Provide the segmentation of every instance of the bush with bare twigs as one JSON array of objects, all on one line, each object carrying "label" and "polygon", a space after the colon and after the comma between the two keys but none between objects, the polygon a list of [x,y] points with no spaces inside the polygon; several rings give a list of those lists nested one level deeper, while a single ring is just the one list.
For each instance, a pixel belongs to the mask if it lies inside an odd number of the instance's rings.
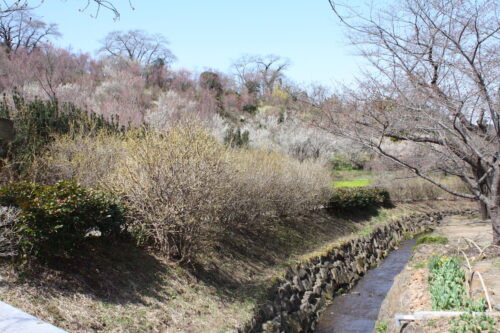
[{"label": "bush with bare twigs", "polygon": [[17,255],[19,246],[20,239],[18,231],[18,227],[16,224],[19,218],[19,209],[12,207],[0,207],[0,257],[13,257]]},{"label": "bush with bare twigs", "polygon": [[[457,198],[447,192],[420,178],[415,177],[402,174],[397,174],[397,176],[387,177],[388,176],[379,177],[374,180],[374,185],[385,188],[389,192],[392,199],[397,202],[406,201],[410,202],[413,201],[432,200],[443,199],[451,200]],[[451,176],[445,177],[439,177],[435,176],[440,182],[457,191],[469,192],[465,185],[461,180],[456,177]]]},{"label": "bush with bare twigs", "polygon": [[233,150],[232,155],[236,176],[235,187],[239,188],[238,203],[243,206],[238,210],[250,214],[254,213],[266,214],[270,213],[274,216],[296,216],[313,209],[323,204],[328,200],[330,193],[330,176],[322,164],[309,160],[301,162],[286,155],[260,150]]},{"label": "bush with bare twigs", "polygon": [[226,203],[230,177],[226,165],[224,148],[198,127],[177,127],[165,134],[150,132],[141,137],[130,137],[125,143],[127,154],[110,179],[112,187],[124,197],[129,209],[129,217],[133,231],[140,243],[150,243],[159,250],[173,258],[185,260],[215,241],[224,225],[223,213]]},{"label": "bush with bare twigs", "polygon": [[121,196],[127,205],[130,229],[140,243],[150,245],[169,257],[179,260],[188,260],[201,253],[205,253],[220,237],[227,228],[249,229],[260,226],[278,216],[293,217],[323,205],[329,198],[329,171],[320,164],[312,161],[301,162],[285,155],[257,150],[233,149],[219,142],[201,126],[183,123],[174,126],[165,131],[139,130],[123,134],[102,133],[94,136],[80,137],[76,135],[57,138],[39,163],[45,165],[44,170],[58,170],[39,177],[45,180],[54,178],[74,179],[90,187],[104,188]]}]

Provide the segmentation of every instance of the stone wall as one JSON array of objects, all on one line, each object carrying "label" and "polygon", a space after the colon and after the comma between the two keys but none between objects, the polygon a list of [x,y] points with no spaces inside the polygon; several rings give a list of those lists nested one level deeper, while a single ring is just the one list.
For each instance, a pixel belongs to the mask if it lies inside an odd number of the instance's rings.
[{"label": "stone wall", "polygon": [[324,307],[327,300],[332,298],[337,292],[351,289],[367,270],[381,262],[385,257],[402,239],[432,230],[446,215],[467,214],[471,211],[449,211],[415,215],[377,227],[368,236],[356,238],[339,245],[327,253],[321,256],[288,268],[284,277],[269,290],[268,302],[262,305],[252,320],[239,330],[239,332],[274,332],[279,333],[310,332],[314,330],[318,317],[318,311]]}]

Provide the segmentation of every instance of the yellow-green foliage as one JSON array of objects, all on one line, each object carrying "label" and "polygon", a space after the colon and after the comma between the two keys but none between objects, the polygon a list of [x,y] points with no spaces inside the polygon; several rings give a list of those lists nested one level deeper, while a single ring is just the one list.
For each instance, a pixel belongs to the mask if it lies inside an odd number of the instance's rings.
[{"label": "yellow-green foliage", "polygon": [[335,188],[350,187],[363,187],[368,186],[371,184],[371,180],[367,179],[354,179],[356,180],[344,181],[336,181],[333,183]]},{"label": "yellow-green foliage", "polygon": [[120,134],[105,132],[100,132],[93,135],[80,135],[76,134],[57,137],[49,147],[48,151],[43,157],[36,160],[32,168],[31,172],[35,180],[47,183],[53,183],[58,180],[76,180],[81,184],[90,187],[106,187],[107,182],[107,178],[114,170],[126,154],[126,148],[124,145],[124,135]]},{"label": "yellow-green foliage", "polygon": [[289,93],[284,90],[280,89],[280,87],[279,86],[275,87],[275,88],[272,93],[272,97],[278,101],[282,102],[286,102],[286,101],[289,97]]},{"label": "yellow-green foliage", "polygon": [[128,207],[128,216],[132,230],[140,242],[150,244],[171,257],[184,260],[199,252],[208,249],[219,237],[225,228],[252,228],[277,216],[295,216],[324,204],[330,195],[328,170],[315,162],[301,162],[283,155],[264,151],[233,149],[218,142],[200,126],[184,124],[173,127],[166,132],[159,132],[142,130],[120,135],[103,133],[90,137],[67,136],[57,138],[39,164],[44,166],[39,178],[46,180],[74,179],[88,186],[104,188],[120,196]]},{"label": "yellow-green foliage", "polygon": [[229,202],[230,176],[224,147],[218,143],[201,128],[195,126],[191,127],[177,127],[165,134],[147,132],[141,137],[127,139],[125,143],[127,154],[110,178],[111,185],[126,201],[130,211],[129,216],[133,224],[133,229],[141,241],[150,242],[161,251],[175,258],[184,259],[214,240],[223,226],[227,203]]}]

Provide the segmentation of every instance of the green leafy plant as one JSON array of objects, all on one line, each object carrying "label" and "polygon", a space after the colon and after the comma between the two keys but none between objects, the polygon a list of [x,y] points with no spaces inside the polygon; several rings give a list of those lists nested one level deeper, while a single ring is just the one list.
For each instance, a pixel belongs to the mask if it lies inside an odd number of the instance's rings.
[{"label": "green leafy plant", "polygon": [[470,311],[464,314],[463,314],[457,319],[451,319],[449,323],[453,326],[450,329],[450,333],[479,333],[486,332],[491,333],[498,332],[495,327],[495,320],[487,315],[485,314],[475,315]]},{"label": "green leafy plant", "polygon": [[66,256],[75,253],[91,232],[98,232],[103,237],[118,234],[124,222],[123,209],[119,203],[100,192],[84,188],[73,182],[57,182],[54,186],[48,186],[26,182],[11,183],[0,189],[0,205],[16,207],[20,209],[17,231],[20,237],[20,253],[24,256],[49,257]]},{"label": "green leafy plant", "polygon": [[485,299],[474,300],[466,297],[465,284],[465,272],[460,267],[459,261],[455,258],[443,256],[441,257],[433,257],[429,262],[430,275],[429,278],[430,290],[432,302],[432,306],[434,310],[454,310],[459,311],[463,310],[478,311],[482,311],[486,308]]},{"label": "green leafy plant", "polygon": [[358,187],[346,187],[344,188],[339,188],[335,189],[329,201],[328,208],[335,211],[352,210],[362,208],[386,207],[391,205],[391,202],[389,194],[386,190],[380,188]]},{"label": "green leafy plant", "polygon": [[417,245],[424,244],[430,244],[434,243],[441,244],[447,244],[449,239],[443,236],[435,235],[425,235],[420,237],[419,237],[416,242]]},{"label": "green leafy plant", "polygon": [[458,310],[462,308],[463,304],[463,299],[465,295],[465,289],[464,285],[465,279],[465,272],[460,268],[457,260],[449,257],[434,257],[429,261],[430,277],[429,275],[430,290],[432,302],[432,308],[435,310]]},{"label": "green leafy plant", "polygon": [[4,118],[12,122],[15,128],[15,136],[10,140],[8,149],[3,149],[0,156],[13,158],[17,166],[18,171],[22,171],[25,166],[30,164],[33,157],[42,153],[47,144],[52,141],[54,135],[70,133],[74,129],[82,130],[87,132],[99,130],[122,131],[125,129],[118,124],[118,118],[113,118],[109,120],[100,115],[80,109],[71,104],[67,103],[60,104],[56,101],[36,99],[32,101],[26,101],[18,94],[14,91],[13,98],[13,105],[10,104],[5,97],[0,103],[0,117]]},{"label": "green leafy plant", "polygon": [[388,328],[387,322],[385,321],[378,321],[375,327],[375,332],[378,333],[383,333],[387,332]]},{"label": "green leafy plant", "polygon": [[471,332],[475,333],[488,332],[495,332],[495,321],[486,314],[473,315],[474,312],[483,312],[486,308],[486,302],[484,298],[476,300],[466,297],[465,284],[465,273],[460,267],[458,259],[449,257],[443,256],[441,257],[434,257],[429,261],[430,277],[429,275],[430,290],[433,310],[442,310],[467,311],[457,319],[452,319],[448,322],[453,326],[449,329],[451,333],[462,333]]}]

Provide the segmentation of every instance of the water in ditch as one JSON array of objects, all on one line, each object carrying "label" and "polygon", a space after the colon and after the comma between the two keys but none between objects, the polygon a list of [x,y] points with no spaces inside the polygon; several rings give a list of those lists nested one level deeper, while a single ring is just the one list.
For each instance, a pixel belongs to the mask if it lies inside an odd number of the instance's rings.
[{"label": "water in ditch", "polygon": [[416,242],[414,239],[401,243],[398,249],[391,252],[379,266],[367,272],[349,293],[334,298],[332,304],[328,306],[321,316],[318,324],[315,333],[369,333],[373,331],[378,314],[382,303],[393,283],[394,279],[402,270],[410,258],[412,252],[412,248]]}]

